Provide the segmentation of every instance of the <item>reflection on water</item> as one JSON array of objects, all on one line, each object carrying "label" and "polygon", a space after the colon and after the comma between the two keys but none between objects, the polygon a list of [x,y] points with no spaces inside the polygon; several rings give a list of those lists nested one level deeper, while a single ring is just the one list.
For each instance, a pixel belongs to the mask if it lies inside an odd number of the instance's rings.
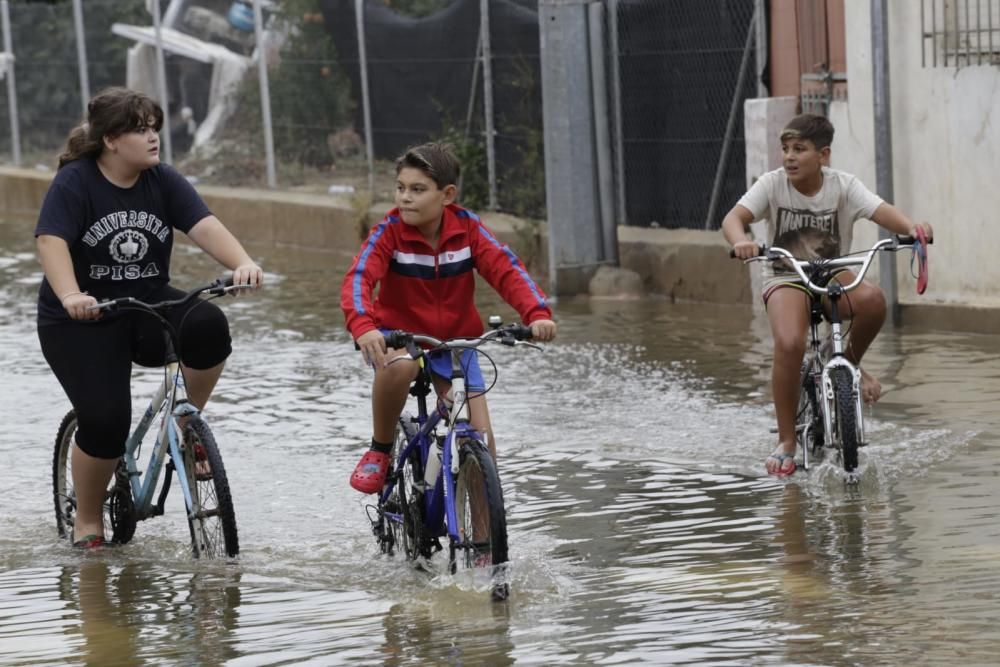
[{"label": "reflection on water", "polygon": [[[133,544],[84,557],[57,541],[51,506],[51,447],[66,401],[41,359],[33,327],[34,295],[40,276],[27,224],[0,223],[0,405],[4,427],[0,458],[0,663],[27,664],[450,664],[845,664],[994,662],[997,645],[1000,540],[995,499],[997,427],[992,407],[1000,396],[997,338],[930,331],[887,330],[874,345],[867,364],[881,378],[886,395],[869,418],[872,445],[862,451],[862,483],[849,490],[829,461],[787,482],[762,477],[762,460],[772,446],[767,325],[749,308],[672,303],[654,298],[631,301],[572,299],[558,304],[561,340],[540,353],[525,348],[489,350],[500,372],[491,400],[509,517],[514,595],[500,605],[446,575],[432,576],[378,555],[365,518],[365,501],[345,484],[369,429],[369,379],[344,331],[338,307],[339,278],[349,257],[266,248],[254,249],[268,272],[268,289],[257,296],[223,302],[233,324],[235,352],[207,414],[222,448],[234,493],[243,552],[237,565],[192,562],[178,493],[169,498],[166,516],[141,523]],[[215,277],[212,264],[182,245],[175,256],[175,283],[185,286]],[[133,384],[140,395],[152,390],[157,374],[139,370]],[[482,310],[512,317],[510,309],[484,294]]]}]

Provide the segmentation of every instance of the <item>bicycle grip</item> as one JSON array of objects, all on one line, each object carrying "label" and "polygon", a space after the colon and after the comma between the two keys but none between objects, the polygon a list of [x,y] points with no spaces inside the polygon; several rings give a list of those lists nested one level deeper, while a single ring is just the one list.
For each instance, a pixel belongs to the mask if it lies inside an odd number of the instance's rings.
[{"label": "bicycle grip", "polygon": [[[757,256],[761,256],[766,255],[766,246],[763,244],[758,244],[758,251]],[[730,247],[729,254],[729,258],[736,258],[735,249]]]},{"label": "bicycle grip", "polygon": [[[898,244],[903,245],[911,245],[919,241],[918,237],[913,236],[905,235],[896,235],[896,240]],[[925,240],[927,244],[933,244],[933,238]]]},{"label": "bicycle grip", "polygon": [[387,349],[395,349],[406,348],[413,338],[407,332],[400,330],[394,330],[384,334]]},{"label": "bicycle grip", "polygon": [[531,340],[533,337],[531,327],[519,324],[510,324],[508,330],[513,337],[517,340]]}]

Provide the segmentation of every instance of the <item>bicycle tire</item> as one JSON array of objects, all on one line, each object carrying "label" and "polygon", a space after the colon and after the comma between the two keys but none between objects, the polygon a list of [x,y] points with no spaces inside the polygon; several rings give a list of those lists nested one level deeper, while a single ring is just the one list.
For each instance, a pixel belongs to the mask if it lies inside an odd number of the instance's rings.
[{"label": "bicycle tire", "polygon": [[[375,532],[381,553],[392,556],[400,549],[407,559],[412,559],[413,545],[413,529],[408,501],[409,497],[409,490],[413,489],[414,472],[412,466],[412,457],[408,457],[399,469],[391,469],[385,484],[393,483],[393,489],[384,502],[380,502],[378,510],[378,524]],[[393,449],[390,455],[391,465],[395,465],[401,452],[416,432],[408,414],[404,414],[399,418]],[[398,520],[389,515],[399,515]]]},{"label": "bicycle tire", "polygon": [[801,379],[799,401],[796,415],[796,436],[799,446],[805,455],[806,450],[810,456],[818,459],[822,457],[824,441],[824,430],[823,421],[817,394],[816,377],[808,367],[804,367]]},{"label": "bicycle tire", "polygon": [[[76,498],[72,480],[71,451],[77,428],[76,411],[70,410],[64,417],[57,431],[53,459],[53,498],[57,529],[60,538],[72,538],[76,509]],[[119,460],[115,473],[107,489],[102,511],[105,536],[109,536],[108,541],[117,544],[127,544],[134,535],[137,521],[127,473],[123,462]]]},{"label": "bicycle tire", "polygon": [[459,469],[455,484],[455,504],[458,523],[459,541],[450,538],[450,571],[454,574],[461,569],[491,566],[494,582],[491,592],[494,599],[505,599],[509,593],[509,584],[496,580],[508,559],[508,541],[505,509],[500,479],[493,459],[485,445],[479,440],[467,440],[459,447]]},{"label": "bicycle tire", "polygon": [[836,427],[839,437],[841,456],[844,469],[849,474],[853,473],[858,466],[858,450],[859,446],[856,407],[857,403],[854,394],[854,379],[850,370],[845,367],[831,369],[831,380],[834,392],[836,416]]},{"label": "bicycle tire", "polygon": [[[220,452],[215,439],[207,423],[200,416],[194,415],[183,428],[184,464],[192,499],[192,506],[189,511],[188,520],[194,558],[217,558],[238,556],[239,551],[238,532],[230,488]],[[197,470],[198,444],[205,454],[203,460],[208,462],[209,472],[199,474]]]}]

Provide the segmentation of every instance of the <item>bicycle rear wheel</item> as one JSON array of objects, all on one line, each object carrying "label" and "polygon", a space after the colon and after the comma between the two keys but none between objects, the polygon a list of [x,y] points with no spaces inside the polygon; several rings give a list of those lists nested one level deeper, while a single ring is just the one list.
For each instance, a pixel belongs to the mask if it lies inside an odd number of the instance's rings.
[{"label": "bicycle rear wheel", "polygon": [[509,585],[499,579],[504,570],[503,566],[508,560],[508,546],[505,509],[499,476],[493,458],[483,443],[477,440],[468,440],[462,444],[459,450],[459,469],[455,485],[455,504],[458,523],[459,541],[450,540],[450,569],[453,574],[459,570],[490,567],[494,580],[491,593],[495,599],[505,599],[509,593]]},{"label": "bicycle rear wheel", "polygon": [[820,460],[823,454],[824,436],[823,420],[818,401],[815,371],[809,365],[805,365],[802,372],[799,401],[796,415],[796,436],[797,444],[803,455],[803,462],[806,469],[810,467],[814,460]]},{"label": "bicycle rear wheel", "polygon": [[183,429],[184,465],[192,498],[188,519],[194,556],[209,558],[234,557],[239,553],[238,533],[232,499],[226,473],[216,441],[207,424],[201,417],[196,415],[191,418]]},{"label": "bicycle rear wheel", "polygon": [[[71,410],[63,419],[58,429],[53,456],[53,493],[56,523],[59,537],[72,539],[76,512],[76,495],[73,483],[72,468],[72,449],[77,429],[76,413]],[[133,538],[136,526],[136,519],[129,481],[123,462],[119,460],[115,474],[109,484],[103,506],[104,535],[108,541],[118,544],[125,544]]]},{"label": "bicycle rear wheel", "polygon": [[[392,491],[385,501],[380,503],[378,509],[378,517],[374,532],[382,554],[393,555],[399,550],[409,559],[412,549],[413,533],[408,502],[408,498],[412,492],[415,476],[409,456],[398,468],[391,468],[387,479],[387,484],[393,484]],[[410,438],[415,434],[415,430],[409,419],[409,415],[404,414],[400,418],[396,433],[394,444],[390,457],[391,465],[395,466],[398,462],[398,458]]]},{"label": "bicycle rear wheel", "polygon": [[854,472],[858,466],[858,449],[859,445],[858,430],[857,400],[854,391],[854,378],[849,368],[839,367],[831,370],[831,380],[834,392],[836,417],[835,427],[838,433],[843,466],[845,471],[850,474]]}]

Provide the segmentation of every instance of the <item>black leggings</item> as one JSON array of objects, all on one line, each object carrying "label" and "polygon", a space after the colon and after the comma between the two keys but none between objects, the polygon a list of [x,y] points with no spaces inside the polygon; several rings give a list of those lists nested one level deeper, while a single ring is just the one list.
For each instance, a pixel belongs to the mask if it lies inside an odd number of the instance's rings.
[{"label": "black leggings", "polygon": [[[162,324],[150,314],[136,311],[122,311],[95,321],[70,321],[38,327],[38,334],[43,354],[73,405],[78,421],[77,444],[89,456],[111,459],[122,456],[131,426],[131,370],[133,362],[146,367],[164,366],[165,344]],[[211,368],[223,362],[231,352],[231,340],[226,315],[214,304],[196,298],[183,307],[172,309],[166,318],[176,328],[184,321],[180,333],[181,348],[178,355],[185,366],[200,370]],[[182,297],[184,293],[168,285],[144,300],[151,302]]]}]

